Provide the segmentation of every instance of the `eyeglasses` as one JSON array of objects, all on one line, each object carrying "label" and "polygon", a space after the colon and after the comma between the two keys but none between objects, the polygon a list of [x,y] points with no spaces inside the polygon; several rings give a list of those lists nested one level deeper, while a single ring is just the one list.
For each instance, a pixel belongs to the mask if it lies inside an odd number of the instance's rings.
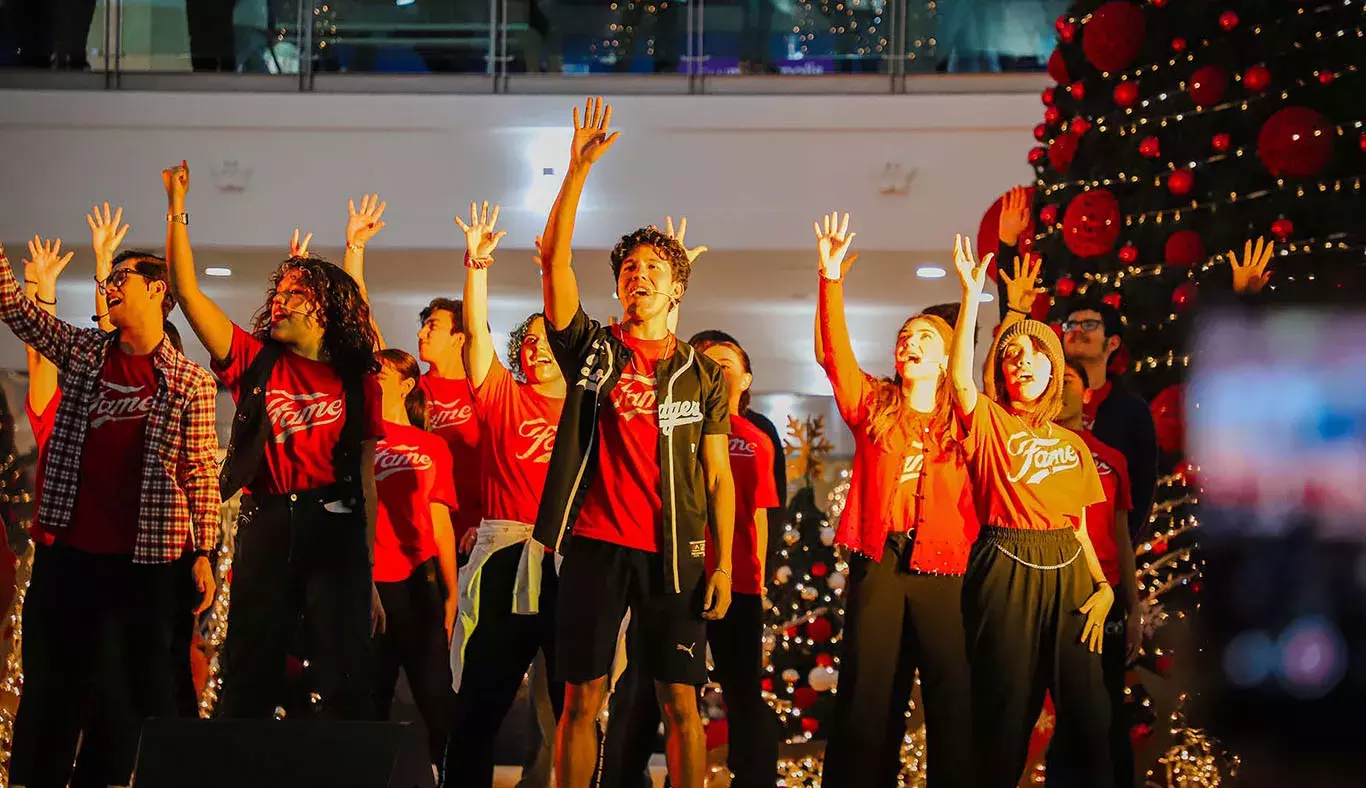
[{"label": "eyeglasses", "polygon": [[97,286],[103,291],[107,291],[111,289],[121,289],[127,281],[129,277],[135,275],[147,278],[147,275],[131,268],[122,268],[112,272],[103,282],[97,281]]},{"label": "eyeglasses", "polygon": [[1096,319],[1086,319],[1082,320],[1072,320],[1064,321],[1061,325],[1064,332],[1069,332],[1079,330],[1088,333],[1092,332],[1103,327],[1103,321]]}]

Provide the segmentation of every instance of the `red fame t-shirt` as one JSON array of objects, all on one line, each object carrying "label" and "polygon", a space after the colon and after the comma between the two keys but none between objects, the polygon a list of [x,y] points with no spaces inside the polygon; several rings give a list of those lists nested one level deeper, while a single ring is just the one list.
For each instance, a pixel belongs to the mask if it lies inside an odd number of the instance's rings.
[{"label": "red fame t-shirt", "polygon": [[[760,595],[766,586],[760,570],[761,563],[757,547],[757,525],[755,518],[756,510],[780,506],[773,472],[774,450],[770,438],[751,422],[732,412],[730,419],[729,453],[731,470],[734,480],[736,507],[732,548],[732,590],[736,593]],[[715,557],[709,545],[707,556],[708,575],[715,569]],[[708,541],[712,537],[708,529]]]},{"label": "red fame t-shirt", "polygon": [[378,496],[375,548],[374,580],[378,582],[399,582],[407,579],[415,568],[438,554],[431,511],[432,505],[454,506],[456,499],[451,468],[452,462],[446,443],[438,436],[414,426],[385,422],[385,437],[378,442],[375,463],[375,473]]},{"label": "red fame t-shirt", "polygon": [[610,393],[610,406],[600,409],[598,448],[598,472],[585,498],[574,528],[574,534],[648,552],[657,552],[662,509],[655,371],[658,361],[670,353],[677,342],[672,335],[659,340],[642,340],[622,334],[618,326],[613,331],[632,350],[631,361]]},{"label": "red fame t-shirt", "polygon": [[548,397],[537,392],[533,386],[517,382],[501,364],[494,362],[480,388],[474,394],[482,435],[482,499],[486,518],[530,524],[535,522],[565,399]]},{"label": "red fame t-shirt", "polygon": [[1084,430],[1079,433],[1093,457],[1105,494],[1105,500],[1087,507],[1085,515],[1087,531],[1105,576],[1114,588],[1119,589],[1119,576],[1118,549],[1115,540],[1116,511],[1131,511],[1132,503],[1130,483],[1126,460],[1122,453],[1097,439],[1091,431]]},{"label": "red fame t-shirt", "polygon": [[484,509],[481,498],[480,441],[479,423],[474,410],[474,394],[468,379],[441,378],[429,372],[422,376],[421,383],[428,400],[428,429],[446,442],[453,461],[454,486],[457,498],[457,506],[453,516],[453,525],[457,540],[468,530],[478,526],[484,515]]},{"label": "red fame t-shirt", "polygon": [[[329,364],[305,358],[286,349],[274,366],[266,385],[266,404],[273,434],[267,439],[265,453],[266,465],[249,485],[251,489],[271,494],[306,491],[325,487],[334,483],[333,450],[341,435],[346,409],[342,382]],[[241,379],[263,346],[261,341],[235,324],[229,357],[222,363],[213,363],[213,370],[221,382],[230,389],[235,402],[239,397]],[[383,438],[382,394],[374,375],[364,377],[365,412],[361,427],[361,440]]]},{"label": "red fame t-shirt", "polygon": [[[37,455],[33,501],[34,512],[39,509],[46,455],[45,446],[53,430],[56,412],[61,400],[61,391],[58,387],[41,414],[33,412],[31,401],[25,397],[25,411],[35,440]],[[51,534],[41,527],[35,516],[30,525],[30,536],[38,545],[51,546],[54,540]]]},{"label": "red fame t-shirt", "polygon": [[132,554],[136,538],[140,507],[146,421],[159,385],[151,354],[136,356],[125,353],[115,344],[108,350],[89,417],[81,459],[80,478],[70,526],[54,533],[55,538],[83,551],[100,554]]}]

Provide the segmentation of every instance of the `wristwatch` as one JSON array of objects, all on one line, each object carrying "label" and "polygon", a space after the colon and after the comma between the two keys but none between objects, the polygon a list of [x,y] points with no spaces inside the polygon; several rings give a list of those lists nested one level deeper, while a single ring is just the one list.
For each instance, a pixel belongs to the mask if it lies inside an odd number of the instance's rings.
[{"label": "wristwatch", "polygon": [[180,223],[187,226],[189,225],[188,217],[188,213],[184,212],[178,213],[168,213],[165,220],[169,223]]}]

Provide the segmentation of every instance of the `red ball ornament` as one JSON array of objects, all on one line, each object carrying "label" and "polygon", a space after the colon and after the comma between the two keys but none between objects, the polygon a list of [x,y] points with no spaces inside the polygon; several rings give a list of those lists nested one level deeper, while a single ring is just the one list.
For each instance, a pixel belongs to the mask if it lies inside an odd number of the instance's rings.
[{"label": "red ball ornament", "polygon": [[1232,10],[1227,10],[1220,15],[1219,24],[1222,30],[1226,32],[1230,32],[1238,26],[1240,20],[1236,12]]},{"label": "red ball ornament", "polygon": [[1074,42],[1077,29],[1076,25],[1072,23],[1066,23],[1060,32],[1060,36],[1063,42],[1070,44]]},{"label": "red ball ornament", "polygon": [[1131,742],[1136,748],[1144,742],[1151,738],[1153,734],[1153,728],[1149,725],[1145,723],[1139,723],[1130,728],[1130,736]]},{"label": "red ball ornament", "polygon": [[1170,45],[1174,52],[1181,53],[1187,49],[1187,42],[1185,38],[1180,36],[1172,38]]},{"label": "red ball ornament", "polygon": [[1183,460],[1172,469],[1174,474],[1181,477],[1189,487],[1198,487],[1198,478],[1196,469],[1189,460]]},{"label": "red ball ornament", "polygon": [[1318,74],[1318,79],[1322,85],[1330,85],[1335,79],[1335,74],[1331,71],[1323,71]]},{"label": "red ball ornament", "polygon": [[1037,141],[1042,141],[1046,138],[1048,131],[1046,125],[1041,123],[1034,128],[1034,136]]},{"label": "red ball ornament", "polygon": [[1164,538],[1158,538],[1151,543],[1152,547],[1152,554],[1159,555],[1166,553],[1169,546],[1168,540]]},{"label": "red ball ornament", "polygon": [[820,724],[818,720],[810,717],[804,717],[801,721],[801,726],[804,733],[812,735],[816,734],[820,728]]},{"label": "red ball ornament", "polygon": [[1040,211],[1039,216],[1039,221],[1046,225],[1052,225],[1056,223],[1057,219],[1058,207],[1054,204],[1044,206]]},{"label": "red ball ornament", "polygon": [[1030,312],[1030,317],[1041,322],[1046,320],[1049,312],[1052,306],[1052,300],[1047,292],[1040,292],[1036,294]]},{"label": "red ball ornament", "polygon": [[1294,231],[1294,224],[1289,220],[1282,217],[1273,222],[1270,229],[1272,234],[1281,242],[1285,242]]},{"label": "red ball ornament", "polygon": [[818,699],[818,693],[810,687],[798,687],[793,694],[793,704],[799,709],[805,710],[814,706]]},{"label": "red ball ornament", "polygon": [[1229,134],[1225,133],[1218,133],[1211,139],[1211,144],[1214,149],[1219,152],[1226,152],[1231,146],[1231,138]]},{"label": "red ball ornament", "polygon": [[1055,19],[1054,27],[1057,32],[1061,33],[1062,29],[1068,22],[1066,14],[1063,14]]},{"label": "red ball ornament", "polygon": [[1145,138],[1140,142],[1139,149],[1140,155],[1150,158],[1156,158],[1160,156],[1160,142],[1158,138],[1154,136]]},{"label": "red ball ornament", "polygon": [[828,618],[822,617],[818,617],[807,623],[806,628],[806,633],[808,638],[817,642],[821,642],[828,641],[832,634],[832,625]]},{"label": "red ball ornament", "polygon": [[1198,289],[1196,283],[1188,281],[1178,285],[1173,292],[1172,299],[1173,306],[1179,311],[1184,312],[1193,306],[1196,300]]},{"label": "red ball ornament", "polygon": [[822,578],[828,575],[828,566],[822,562],[817,562],[812,565],[810,572],[811,576],[817,578]]},{"label": "red ball ornament", "polygon": [[1128,108],[1137,103],[1139,96],[1139,89],[1137,83],[1132,81],[1125,81],[1117,85],[1113,92],[1113,97],[1116,104],[1122,108]]},{"label": "red ball ornament", "polygon": [[1141,50],[1145,34],[1146,18],[1140,7],[1126,0],[1112,0],[1100,6],[1091,16],[1084,29],[1082,48],[1087,60],[1102,72],[1120,71],[1128,67]]},{"label": "red ball ornament", "polygon": [[1359,148],[1364,152],[1366,152],[1366,132],[1362,132],[1359,138]]},{"label": "red ball ornament", "polygon": [[827,653],[823,653],[816,656],[816,664],[821,667],[833,667],[834,663],[833,657]]},{"label": "red ball ornament", "polygon": [[1047,151],[1044,147],[1036,146],[1029,151],[1028,160],[1030,164],[1039,165],[1047,156]]},{"label": "red ball ornament", "polygon": [[1181,451],[1184,446],[1184,386],[1179,384],[1162,389],[1151,401],[1150,410],[1154,423],[1159,449],[1164,452],[1173,453]]},{"label": "red ball ornament", "polygon": [[1077,286],[1076,281],[1069,276],[1062,276],[1056,282],[1054,287],[1056,295],[1062,298],[1067,298],[1071,296],[1075,293]]},{"label": "red ball ornament", "polygon": [[1161,676],[1165,676],[1169,675],[1173,666],[1174,660],[1172,656],[1168,654],[1164,654],[1156,659],[1154,667],[1155,671]]},{"label": "red ball ornament", "polygon": [[761,689],[766,692],[773,692],[774,683],[771,678],[764,678],[761,682]]},{"label": "red ball ornament", "polygon": [[1083,117],[1077,117],[1068,124],[1068,131],[1079,138],[1091,129],[1092,125],[1090,121]]},{"label": "red ball ornament", "polygon": [[1227,88],[1229,79],[1226,71],[1218,66],[1202,66],[1195,71],[1188,84],[1187,91],[1197,105],[1208,106],[1217,103],[1223,96]]},{"label": "red ball ornament", "polygon": [[1066,133],[1060,135],[1051,142],[1048,148],[1048,155],[1050,163],[1054,169],[1061,173],[1066,172],[1076,153],[1078,146],[1078,139],[1073,133]]},{"label": "red ball ornament", "polygon": [[1052,106],[1055,102],[1056,97],[1055,88],[1050,86],[1044,89],[1041,94],[1041,101],[1046,106]]},{"label": "red ball ornament", "polygon": [[1070,74],[1063,54],[1060,49],[1055,49],[1048,59],[1047,66],[1047,72],[1052,79],[1059,85],[1064,85],[1071,82]]},{"label": "red ball ornament", "polygon": [[1168,238],[1164,246],[1164,259],[1167,264],[1185,267],[1192,267],[1206,259],[1205,247],[1202,236],[1193,230],[1186,229],[1174,232]]},{"label": "red ball ornament", "polygon": [[1102,302],[1116,309],[1120,308],[1121,300],[1121,295],[1117,292],[1111,292],[1102,297]]},{"label": "red ball ornament", "polygon": [[1113,249],[1120,233],[1121,217],[1119,203],[1110,191],[1103,189],[1094,189],[1076,196],[1069,202],[1063,218],[1064,241],[1069,250],[1081,257],[1095,257],[1109,254]]},{"label": "red ball ornament", "polygon": [[1136,247],[1132,243],[1128,243],[1119,250],[1118,255],[1119,260],[1124,263],[1130,265],[1136,262],[1138,258],[1138,252]]},{"label": "red ball ornament", "polygon": [[1265,90],[1271,83],[1271,73],[1267,67],[1263,65],[1255,65],[1245,71],[1243,77],[1243,83],[1248,90],[1255,92],[1260,92]]},{"label": "red ball ornament", "polygon": [[1189,194],[1193,187],[1194,183],[1194,176],[1191,170],[1184,168],[1174,170],[1168,179],[1168,188],[1171,193],[1178,196],[1183,196]]},{"label": "red ball ornament", "polygon": [[1085,93],[1084,82],[1078,81],[1073,83],[1069,86],[1068,91],[1072,97],[1078,100],[1084,99]]},{"label": "red ball ornament", "polygon": [[1169,0],[1150,0],[1151,4],[1156,7],[1161,8],[1166,6]]},{"label": "red ball ornament", "polygon": [[790,640],[796,638],[799,634],[799,628],[794,625],[785,628],[784,633],[785,637]]},{"label": "red ball ornament", "polygon": [[1062,117],[1061,110],[1055,106],[1049,106],[1044,113],[1044,120],[1047,125],[1054,126],[1058,124]]},{"label": "red ball ornament", "polygon": [[1319,174],[1331,161],[1335,131],[1328,119],[1315,110],[1300,106],[1288,106],[1276,112],[1262,126],[1258,139],[1258,157],[1273,176],[1309,177]]}]

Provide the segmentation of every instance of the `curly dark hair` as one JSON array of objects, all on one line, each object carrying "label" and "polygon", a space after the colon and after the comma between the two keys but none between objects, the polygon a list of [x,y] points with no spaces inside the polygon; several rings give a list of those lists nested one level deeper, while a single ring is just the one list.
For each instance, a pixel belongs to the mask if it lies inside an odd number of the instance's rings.
[{"label": "curly dark hair", "polygon": [[161,282],[166,286],[161,306],[164,320],[173,311],[177,303],[170,285],[168,264],[165,258],[152,253],[140,250],[123,250],[111,262],[111,271],[126,262],[132,262],[131,268],[142,276],[149,282]]},{"label": "curly dark hair", "polygon": [[611,255],[611,268],[614,280],[618,282],[621,268],[627,256],[635,249],[641,246],[652,247],[662,258],[670,263],[675,282],[681,284],[686,292],[691,266],[684,248],[679,242],[657,228],[651,226],[639,229],[628,235],[623,236],[613,249]]},{"label": "curly dark hair", "polygon": [[510,334],[507,346],[508,370],[518,382],[526,383],[526,376],[520,356],[521,346],[532,326],[537,319],[544,319],[544,312],[535,312],[524,319]]},{"label": "curly dark hair", "polygon": [[340,376],[346,378],[379,372],[379,363],[374,354],[378,341],[373,326],[369,305],[362,296],[355,280],[341,268],[321,257],[288,257],[272,275],[265,303],[252,319],[252,331],[260,339],[269,339],[271,324],[271,306],[281,280],[291,272],[297,272],[303,284],[310,289],[319,305],[317,318],[323,327],[323,346],[329,361]]}]

